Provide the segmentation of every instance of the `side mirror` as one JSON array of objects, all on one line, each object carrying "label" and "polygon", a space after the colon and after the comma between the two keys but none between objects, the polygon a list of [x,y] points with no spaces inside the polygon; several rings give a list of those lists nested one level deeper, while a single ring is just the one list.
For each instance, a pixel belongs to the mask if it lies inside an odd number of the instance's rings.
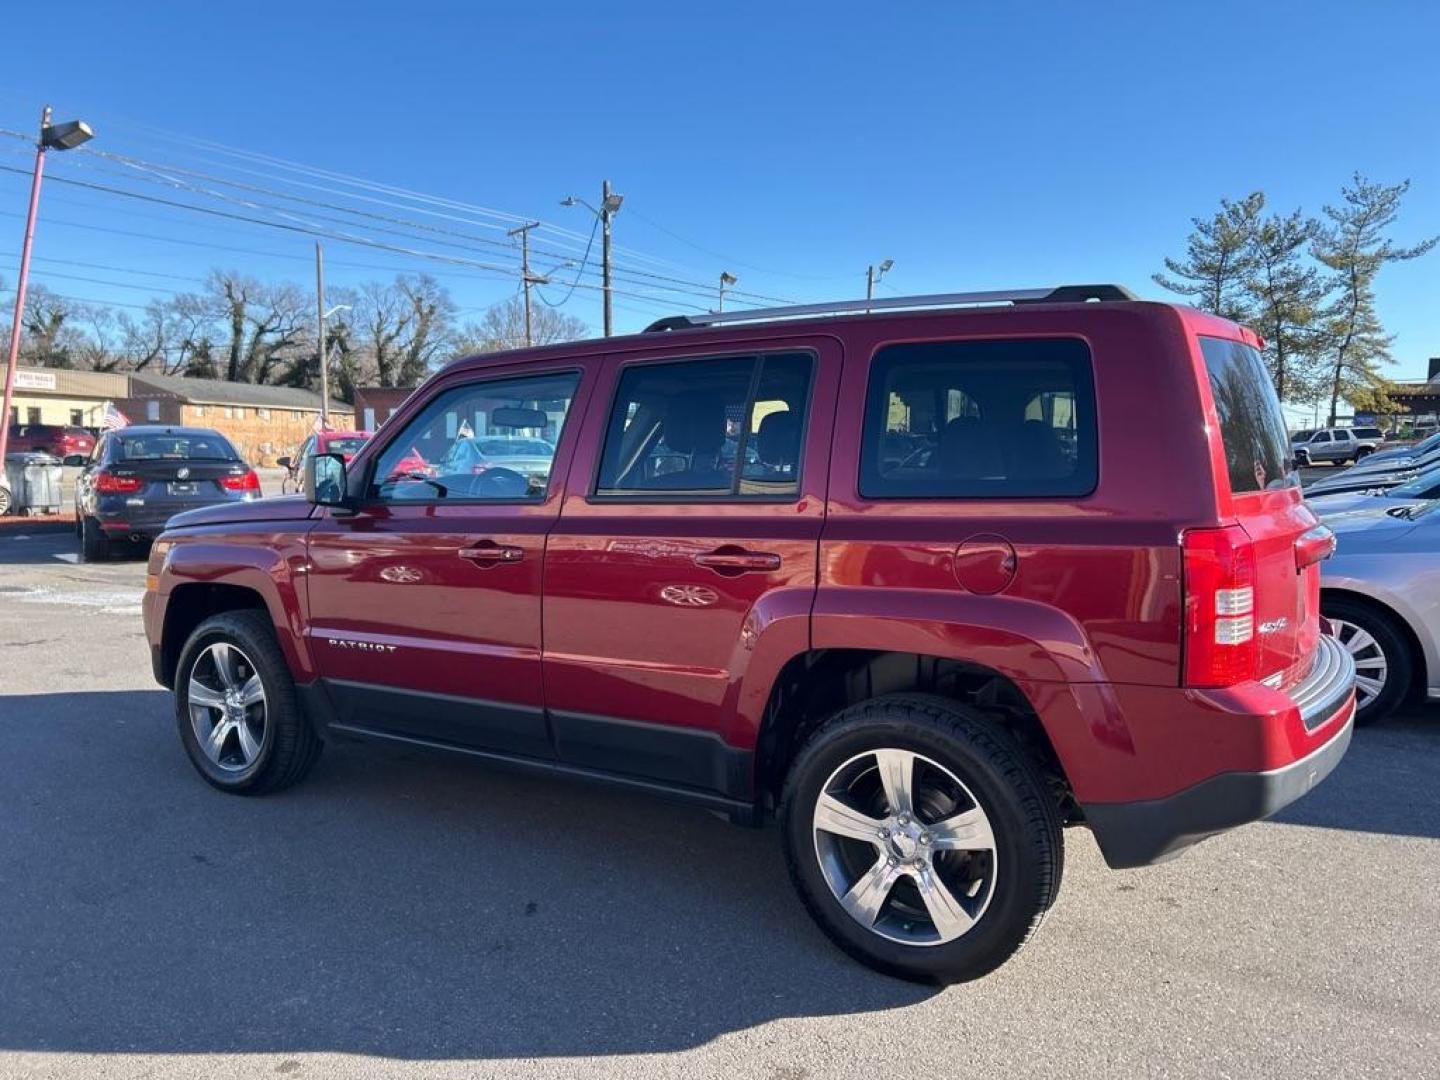
[{"label": "side mirror", "polygon": [[343,457],[338,454],[316,454],[308,459],[305,472],[305,491],[308,501],[315,505],[346,509],[353,508],[348,495],[346,467]]},{"label": "side mirror", "polygon": [[284,468],[288,470],[292,469],[293,459],[289,456],[282,456],[277,459],[276,463],[277,467]]}]

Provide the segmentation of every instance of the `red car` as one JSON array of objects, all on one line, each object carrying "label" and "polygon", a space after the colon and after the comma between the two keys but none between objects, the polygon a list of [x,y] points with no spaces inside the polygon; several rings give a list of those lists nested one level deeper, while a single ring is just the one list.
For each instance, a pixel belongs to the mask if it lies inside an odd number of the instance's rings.
[{"label": "red car", "polygon": [[[1060,888],[1064,826],[1089,827],[1111,867],[1147,865],[1296,800],[1335,768],[1352,736],[1354,664],[1319,618],[1319,569],[1334,540],[1303,502],[1279,406],[1251,330],[1177,305],[1139,302],[1117,286],[1080,286],[667,318],[640,335],[459,360],[428,382],[353,460],[314,458],[308,500],[221,506],[178,516],[153,550],[144,613],[156,679],[174,689],[179,735],[200,775],[222,791],[259,794],[295,783],[314,765],[324,739],[341,734],[446,750],[517,769],[599,780],[724,811],[742,823],[777,815],[792,879],[809,911],[842,949],[884,972],[933,982],[975,978],[1002,963],[1034,930]],[[546,470],[444,466],[458,439],[528,439],[554,448]]]},{"label": "red car", "polygon": [[287,469],[289,475],[282,481],[282,486],[297,485],[306,468],[308,460],[317,454],[335,453],[340,455],[347,463],[372,436],[370,431],[324,431],[312,434],[306,439],[294,457],[285,456],[277,459],[277,466]]},{"label": "red car", "polygon": [[26,451],[38,451],[51,454],[68,464],[75,464],[89,457],[95,446],[96,438],[88,431],[82,427],[38,424],[13,425],[9,427],[7,453]]}]

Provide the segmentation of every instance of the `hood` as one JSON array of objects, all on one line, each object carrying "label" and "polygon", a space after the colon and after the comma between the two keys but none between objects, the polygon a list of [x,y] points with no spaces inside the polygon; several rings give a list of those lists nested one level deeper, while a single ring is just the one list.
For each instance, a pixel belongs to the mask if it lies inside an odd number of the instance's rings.
[{"label": "hood", "polygon": [[238,523],[301,521],[310,518],[313,507],[304,495],[271,497],[245,502],[226,502],[186,511],[169,519],[166,528],[170,529]]},{"label": "hood", "polygon": [[1383,504],[1379,507],[1350,510],[1325,517],[1325,523],[1337,536],[1337,550],[1348,554],[1356,551],[1367,550],[1391,544],[1412,532],[1417,526],[1416,521],[1394,512],[1408,505],[1414,505],[1416,501],[1402,500],[1378,500]]},{"label": "hood", "polygon": [[1398,498],[1387,493],[1373,494],[1362,492],[1323,494],[1305,498],[1307,503],[1315,513],[1328,523],[1336,516],[1359,511],[1378,511],[1397,506],[1413,505],[1425,500]]}]

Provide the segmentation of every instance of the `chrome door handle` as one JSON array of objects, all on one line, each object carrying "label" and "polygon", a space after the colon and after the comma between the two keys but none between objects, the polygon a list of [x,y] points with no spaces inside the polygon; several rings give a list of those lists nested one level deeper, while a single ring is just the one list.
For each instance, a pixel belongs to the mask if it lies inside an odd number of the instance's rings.
[{"label": "chrome door handle", "polygon": [[781,567],[781,558],[778,554],[763,552],[751,552],[737,549],[721,550],[695,556],[694,561],[696,565],[713,569],[722,572],[775,571]]},{"label": "chrome door handle", "polygon": [[483,541],[473,546],[459,549],[457,554],[461,558],[486,566],[504,563],[516,563],[524,559],[524,549],[516,546],[496,544],[492,541]]}]

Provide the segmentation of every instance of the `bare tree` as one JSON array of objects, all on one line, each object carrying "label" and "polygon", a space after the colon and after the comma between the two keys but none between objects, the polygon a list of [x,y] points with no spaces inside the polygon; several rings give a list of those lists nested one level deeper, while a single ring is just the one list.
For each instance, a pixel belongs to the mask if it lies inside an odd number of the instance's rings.
[{"label": "bare tree", "polygon": [[414,386],[425,378],[436,361],[450,354],[453,348],[455,305],[447,289],[427,275],[397,277],[392,284],[368,283],[359,290],[353,324],[356,334],[357,354],[352,360],[352,371],[359,371],[364,365],[372,368],[378,385],[388,387]]},{"label": "bare tree", "polygon": [[[461,351],[477,353],[493,352],[526,347],[524,302],[518,295],[489,307],[479,323],[468,323],[460,335]],[[591,335],[589,326],[580,319],[548,306],[540,306],[532,310],[530,339],[535,346],[581,339]]]}]

